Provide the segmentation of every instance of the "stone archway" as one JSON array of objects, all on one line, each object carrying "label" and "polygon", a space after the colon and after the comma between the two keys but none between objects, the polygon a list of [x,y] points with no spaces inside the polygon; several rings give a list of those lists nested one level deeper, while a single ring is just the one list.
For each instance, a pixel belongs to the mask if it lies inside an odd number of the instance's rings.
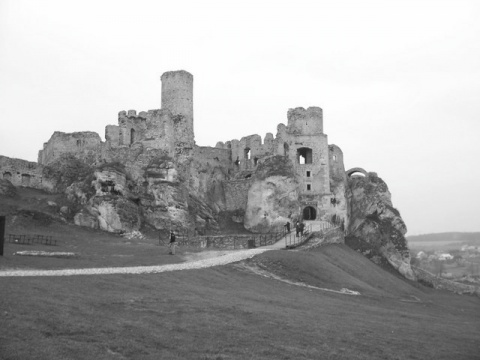
[{"label": "stone archway", "polygon": [[315,220],[317,215],[317,212],[315,208],[311,206],[308,206],[303,209],[303,220]]},{"label": "stone archway", "polygon": [[358,173],[364,175],[362,176],[366,176],[368,175],[367,171],[362,168],[357,167],[347,170],[346,173],[347,177],[349,177],[353,175],[354,174]]}]

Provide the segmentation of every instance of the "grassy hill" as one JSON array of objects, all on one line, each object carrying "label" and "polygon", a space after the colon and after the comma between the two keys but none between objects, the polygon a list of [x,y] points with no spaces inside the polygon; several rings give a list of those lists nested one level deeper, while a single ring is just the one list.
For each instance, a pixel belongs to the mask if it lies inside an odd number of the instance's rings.
[{"label": "grassy hill", "polygon": [[[384,270],[344,245],[327,245],[308,251],[269,251],[243,262],[209,269],[176,271],[157,274],[0,278],[0,359],[296,359],[479,359],[480,301],[475,297],[457,295],[427,288]],[[144,239],[131,239],[73,226],[53,220],[37,219],[33,216],[17,214],[9,217],[7,231],[49,233],[61,239],[59,246],[5,244],[5,257],[0,257],[0,269],[15,268],[46,269],[164,264],[184,261],[194,249],[180,247],[178,256],[168,256],[166,247],[159,246],[154,234]],[[12,254],[23,249],[73,251],[79,255],[72,259],[23,257]],[[345,289],[360,292],[358,296],[329,291]]]}]

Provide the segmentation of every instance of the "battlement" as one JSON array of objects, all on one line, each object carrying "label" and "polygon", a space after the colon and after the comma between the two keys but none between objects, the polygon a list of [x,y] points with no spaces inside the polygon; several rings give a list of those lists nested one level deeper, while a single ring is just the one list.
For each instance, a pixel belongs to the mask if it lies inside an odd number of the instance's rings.
[{"label": "battlement", "polygon": [[[148,115],[148,113],[144,111],[139,112],[137,116],[137,114],[136,110],[129,110],[127,111],[123,110],[118,113],[118,118],[126,118],[126,117],[130,118],[135,117],[139,118],[146,119]],[[154,110],[151,110],[148,112],[152,111]]]}]

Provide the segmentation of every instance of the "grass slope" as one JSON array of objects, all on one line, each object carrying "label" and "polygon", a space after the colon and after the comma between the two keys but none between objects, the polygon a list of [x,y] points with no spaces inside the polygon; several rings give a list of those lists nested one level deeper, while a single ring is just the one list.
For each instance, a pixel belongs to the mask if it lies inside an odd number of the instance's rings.
[{"label": "grass slope", "polygon": [[[385,271],[346,246],[329,245],[306,252],[294,251],[269,251],[243,263],[201,270],[192,270],[146,275],[130,275],[12,278],[0,278],[0,359],[323,359],[479,359],[480,303],[478,298],[455,295],[423,287]],[[0,269],[15,268],[47,269],[166,264],[180,262],[195,249],[179,248],[179,256],[167,256],[167,248],[159,245],[154,233],[150,238],[135,240],[64,224],[41,215],[51,210],[45,202],[52,199],[51,195],[25,190],[14,200],[0,199],[0,210],[14,215],[8,217],[7,232],[52,235],[60,240],[59,246],[5,244],[5,256],[0,258]],[[257,267],[291,281],[334,290],[345,288],[361,292],[362,296],[349,296],[290,284],[258,275],[250,271],[248,267]],[[12,256],[14,251],[27,250],[73,251],[79,255],[76,259],[43,258]]]},{"label": "grass slope", "polygon": [[[362,296],[341,295],[288,284],[256,275],[232,265],[202,270],[182,271],[152,275],[81,276],[64,278],[0,278],[1,298],[0,358],[6,359],[337,359],[476,359],[479,353],[480,305],[478,298],[458,296],[423,288],[388,273],[344,246],[330,245],[310,253],[279,251],[267,252],[251,260],[289,278],[317,286],[338,289],[345,287],[362,292]],[[409,302],[413,294],[419,301]]]}]

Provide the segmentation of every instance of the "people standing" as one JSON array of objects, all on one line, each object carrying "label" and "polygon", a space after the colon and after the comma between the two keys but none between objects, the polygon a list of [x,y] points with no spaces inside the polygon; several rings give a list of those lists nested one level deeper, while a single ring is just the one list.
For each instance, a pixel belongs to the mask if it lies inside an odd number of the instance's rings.
[{"label": "people standing", "polygon": [[290,233],[290,223],[288,220],[286,223],[286,227],[287,233]]},{"label": "people standing", "polygon": [[302,223],[301,222],[299,226],[300,228],[300,232],[302,237],[303,237],[304,229],[305,226],[303,222]]},{"label": "people standing", "polygon": [[297,221],[295,226],[296,228],[296,237],[298,237],[300,232],[300,223],[301,222]]},{"label": "people standing", "polygon": [[171,231],[170,236],[170,244],[169,242],[170,249],[170,253],[168,254],[175,255],[176,239],[174,231]]}]

